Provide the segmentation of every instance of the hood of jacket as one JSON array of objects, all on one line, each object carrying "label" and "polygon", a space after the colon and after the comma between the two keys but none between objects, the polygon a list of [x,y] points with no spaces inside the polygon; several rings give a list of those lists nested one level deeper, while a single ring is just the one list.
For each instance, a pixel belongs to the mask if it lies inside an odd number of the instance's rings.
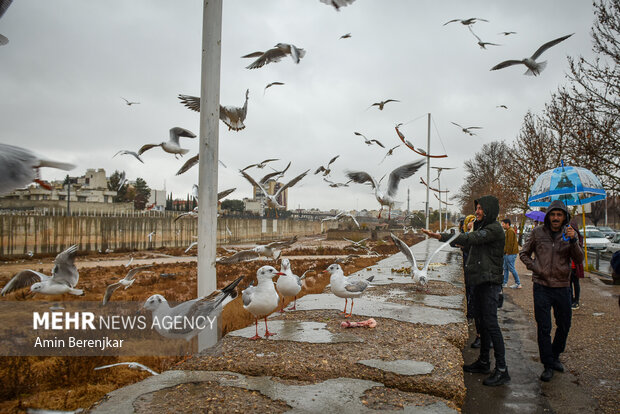
[{"label": "hood of jacket", "polygon": [[474,201],[474,207],[475,209],[479,203],[484,213],[484,216],[481,222],[475,222],[475,228],[477,229],[485,226],[496,221],[499,213],[499,203],[498,199],[494,196],[490,195],[485,195]]},{"label": "hood of jacket", "polygon": [[561,226],[567,225],[570,221],[570,215],[568,210],[565,204],[560,200],[553,200],[547,209],[544,220],[544,226],[550,230],[550,224],[549,213],[553,210],[562,210],[565,214],[565,219]]}]

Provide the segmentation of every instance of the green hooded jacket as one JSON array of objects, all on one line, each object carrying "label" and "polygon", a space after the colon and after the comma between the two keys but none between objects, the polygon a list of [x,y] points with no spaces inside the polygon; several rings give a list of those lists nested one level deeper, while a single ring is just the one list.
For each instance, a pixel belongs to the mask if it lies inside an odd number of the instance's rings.
[{"label": "green hooded jacket", "polygon": [[[451,244],[463,246],[465,250],[469,252],[467,260],[464,265],[469,283],[473,286],[485,283],[502,284],[503,280],[503,259],[505,240],[504,231],[497,219],[499,212],[499,202],[496,197],[488,195],[474,201],[476,207],[479,203],[485,213],[482,221],[474,223],[474,231],[467,233],[461,233]],[[440,240],[444,242],[454,235],[442,232]]]}]

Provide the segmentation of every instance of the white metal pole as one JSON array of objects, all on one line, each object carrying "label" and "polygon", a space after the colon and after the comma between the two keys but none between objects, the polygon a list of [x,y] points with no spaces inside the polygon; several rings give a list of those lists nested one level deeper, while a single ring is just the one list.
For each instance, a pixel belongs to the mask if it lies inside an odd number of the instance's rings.
[{"label": "white metal pole", "polygon": [[446,203],[445,210],[446,208],[445,219],[445,230],[447,233],[448,229],[448,195],[449,191],[446,187]]},{"label": "white metal pole", "polygon": [[438,179],[437,177],[438,183],[438,191],[439,211],[439,232],[443,231],[442,230],[442,211],[441,207],[442,207],[441,195],[440,176],[441,170],[438,169]]},{"label": "white metal pole", "polygon": [[[216,289],[216,271],[215,267],[216,249],[218,160],[220,80],[221,44],[222,12],[222,0],[203,0],[203,17],[200,116],[199,179],[198,210],[198,293],[198,297],[206,296]],[[214,345],[218,339],[219,333],[212,335],[208,328],[199,335],[198,346],[199,351]]]},{"label": "white metal pole", "polygon": [[[426,199],[425,208],[426,224],[425,228],[429,230],[429,222],[430,224],[429,215],[429,184],[426,187]],[[430,133],[431,119],[431,115],[432,114],[428,113],[427,136],[427,143],[426,154],[431,154],[430,149]],[[426,182],[430,184],[430,159],[431,158],[427,157],[427,178]]]}]

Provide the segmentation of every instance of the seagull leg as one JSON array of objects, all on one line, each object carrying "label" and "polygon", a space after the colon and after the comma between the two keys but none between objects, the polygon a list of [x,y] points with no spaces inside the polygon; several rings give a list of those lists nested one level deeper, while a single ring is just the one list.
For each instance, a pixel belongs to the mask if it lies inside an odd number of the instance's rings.
[{"label": "seagull leg", "polygon": [[273,333],[268,331],[267,322],[267,317],[264,318],[265,322],[265,325],[266,329],[265,334],[265,338],[268,338],[270,336],[277,335],[277,333]]},{"label": "seagull leg", "polygon": [[347,316],[347,314],[345,314],[345,318],[350,317],[352,316],[352,312],[354,301],[353,297],[352,300],[352,302],[350,310],[350,312]]},{"label": "seagull leg", "polygon": [[282,298],[281,304],[281,308],[279,312],[281,313],[285,313],[284,306],[284,295]]},{"label": "seagull leg", "polygon": [[346,309],[348,301],[347,297],[346,299],[345,297],[345,304],[344,311],[339,313],[344,314],[346,315]]},{"label": "seagull leg", "polygon": [[391,218],[391,206],[389,206],[388,218],[388,222]]},{"label": "seagull leg", "polygon": [[256,340],[261,338],[260,337],[258,334],[258,318],[255,318],[256,332],[255,336],[254,336],[248,339],[252,340]]},{"label": "seagull leg", "polygon": [[381,214],[383,209],[383,205],[381,205],[381,206],[378,217],[379,219],[381,218]]},{"label": "seagull leg", "polygon": [[291,307],[287,309],[289,310],[296,310],[296,295],[294,298],[294,305]]}]

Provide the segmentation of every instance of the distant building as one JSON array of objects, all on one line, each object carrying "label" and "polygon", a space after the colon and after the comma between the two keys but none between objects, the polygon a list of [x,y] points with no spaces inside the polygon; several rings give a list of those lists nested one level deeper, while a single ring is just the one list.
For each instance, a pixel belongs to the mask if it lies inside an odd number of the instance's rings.
[{"label": "distant building", "polygon": [[157,207],[163,207],[164,210],[166,206],[166,190],[157,190],[151,189],[151,191],[147,205],[151,207],[151,208],[160,209]]},{"label": "distant building", "polygon": [[262,202],[259,200],[245,198],[243,199],[244,207],[244,211],[247,211],[258,214],[262,214],[263,212]]}]

